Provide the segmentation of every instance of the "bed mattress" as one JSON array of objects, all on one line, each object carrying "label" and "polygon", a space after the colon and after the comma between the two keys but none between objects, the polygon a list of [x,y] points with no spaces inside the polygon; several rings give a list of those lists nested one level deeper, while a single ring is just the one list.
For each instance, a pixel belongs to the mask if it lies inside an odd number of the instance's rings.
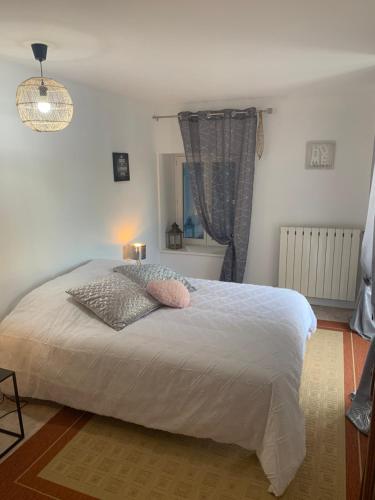
[{"label": "bed mattress", "polygon": [[299,388],[306,340],[316,327],[316,319],[306,299],[295,291],[270,287],[202,280],[189,280],[198,290],[191,294],[191,306],[182,310],[161,308],[119,332],[114,331],[66,294],[65,290],[111,273],[113,267],[123,262],[109,260],[94,260],[54,279],[27,294],[0,325],[0,367],[16,370],[20,394],[25,397],[40,398],[149,427],[238,445],[256,452],[274,494],[281,495],[294,476],[305,456],[304,418],[299,405]]}]

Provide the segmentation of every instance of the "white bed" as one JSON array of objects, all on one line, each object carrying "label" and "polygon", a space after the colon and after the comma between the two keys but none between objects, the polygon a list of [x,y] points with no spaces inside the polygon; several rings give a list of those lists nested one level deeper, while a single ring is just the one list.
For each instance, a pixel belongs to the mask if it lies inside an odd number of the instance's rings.
[{"label": "white bed", "polygon": [[21,396],[51,400],[73,407],[159,429],[236,444],[256,452],[275,494],[280,496],[294,476],[305,455],[304,418],[299,406],[299,387],[306,339],[316,329],[316,319],[306,299],[296,292],[277,288],[199,280],[190,280],[198,290],[191,294],[192,306],[183,310],[162,308],[119,332],[113,330],[71,299],[64,290],[109,274],[118,261],[94,260],[37,288],[26,296],[0,326],[0,366],[16,370]]}]

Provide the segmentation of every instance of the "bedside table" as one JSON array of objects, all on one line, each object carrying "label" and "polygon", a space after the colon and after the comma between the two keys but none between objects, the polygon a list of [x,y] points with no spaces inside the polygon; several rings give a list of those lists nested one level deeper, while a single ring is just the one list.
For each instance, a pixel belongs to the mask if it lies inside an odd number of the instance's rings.
[{"label": "bedside table", "polygon": [[5,449],[4,451],[0,452],[0,459],[22,440],[24,439],[24,431],[21,410],[16,379],[16,375],[14,371],[9,370],[0,368],[0,383],[11,377],[13,381],[14,394],[17,411],[20,431],[19,433],[14,432],[6,429],[0,428],[0,433],[6,434],[17,438],[15,442]]}]

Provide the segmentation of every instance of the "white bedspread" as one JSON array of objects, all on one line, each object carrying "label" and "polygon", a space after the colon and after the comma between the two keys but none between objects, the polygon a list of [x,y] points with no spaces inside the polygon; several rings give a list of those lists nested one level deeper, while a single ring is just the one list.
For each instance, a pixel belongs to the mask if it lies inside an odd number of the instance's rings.
[{"label": "white bedspread", "polygon": [[255,450],[276,495],[281,495],[294,476],[305,455],[304,418],[299,406],[299,388],[306,338],[316,329],[316,319],[308,303],[302,295],[290,290],[203,280],[190,280],[199,289],[191,294],[192,306],[183,310],[162,308],[119,332],[114,331],[73,301],[64,291],[110,273],[117,261],[95,260],[37,288],[26,296],[0,326],[0,366],[16,370],[20,393],[24,396],[52,400],[63,404],[150,427],[193,436],[211,438],[220,442],[235,443],[247,449]]}]

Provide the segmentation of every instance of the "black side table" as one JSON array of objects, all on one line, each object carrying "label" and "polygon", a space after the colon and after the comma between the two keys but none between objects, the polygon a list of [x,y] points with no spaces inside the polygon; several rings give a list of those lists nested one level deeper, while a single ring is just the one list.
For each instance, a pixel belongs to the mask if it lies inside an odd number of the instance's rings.
[{"label": "black side table", "polygon": [[0,368],[0,383],[8,378],[12,377],[13,380],[14,394],[17,411],[20,431],[19,433],[14,432],[6,429],[0,428],[0,432],[17,438],[17,440],[13,443],[10,446],[0,453],[0,459],[7,453],[15,446],[24,438],[24,431],[21,410],[16,379],[16,375],[14,371],[9,370]]}]

